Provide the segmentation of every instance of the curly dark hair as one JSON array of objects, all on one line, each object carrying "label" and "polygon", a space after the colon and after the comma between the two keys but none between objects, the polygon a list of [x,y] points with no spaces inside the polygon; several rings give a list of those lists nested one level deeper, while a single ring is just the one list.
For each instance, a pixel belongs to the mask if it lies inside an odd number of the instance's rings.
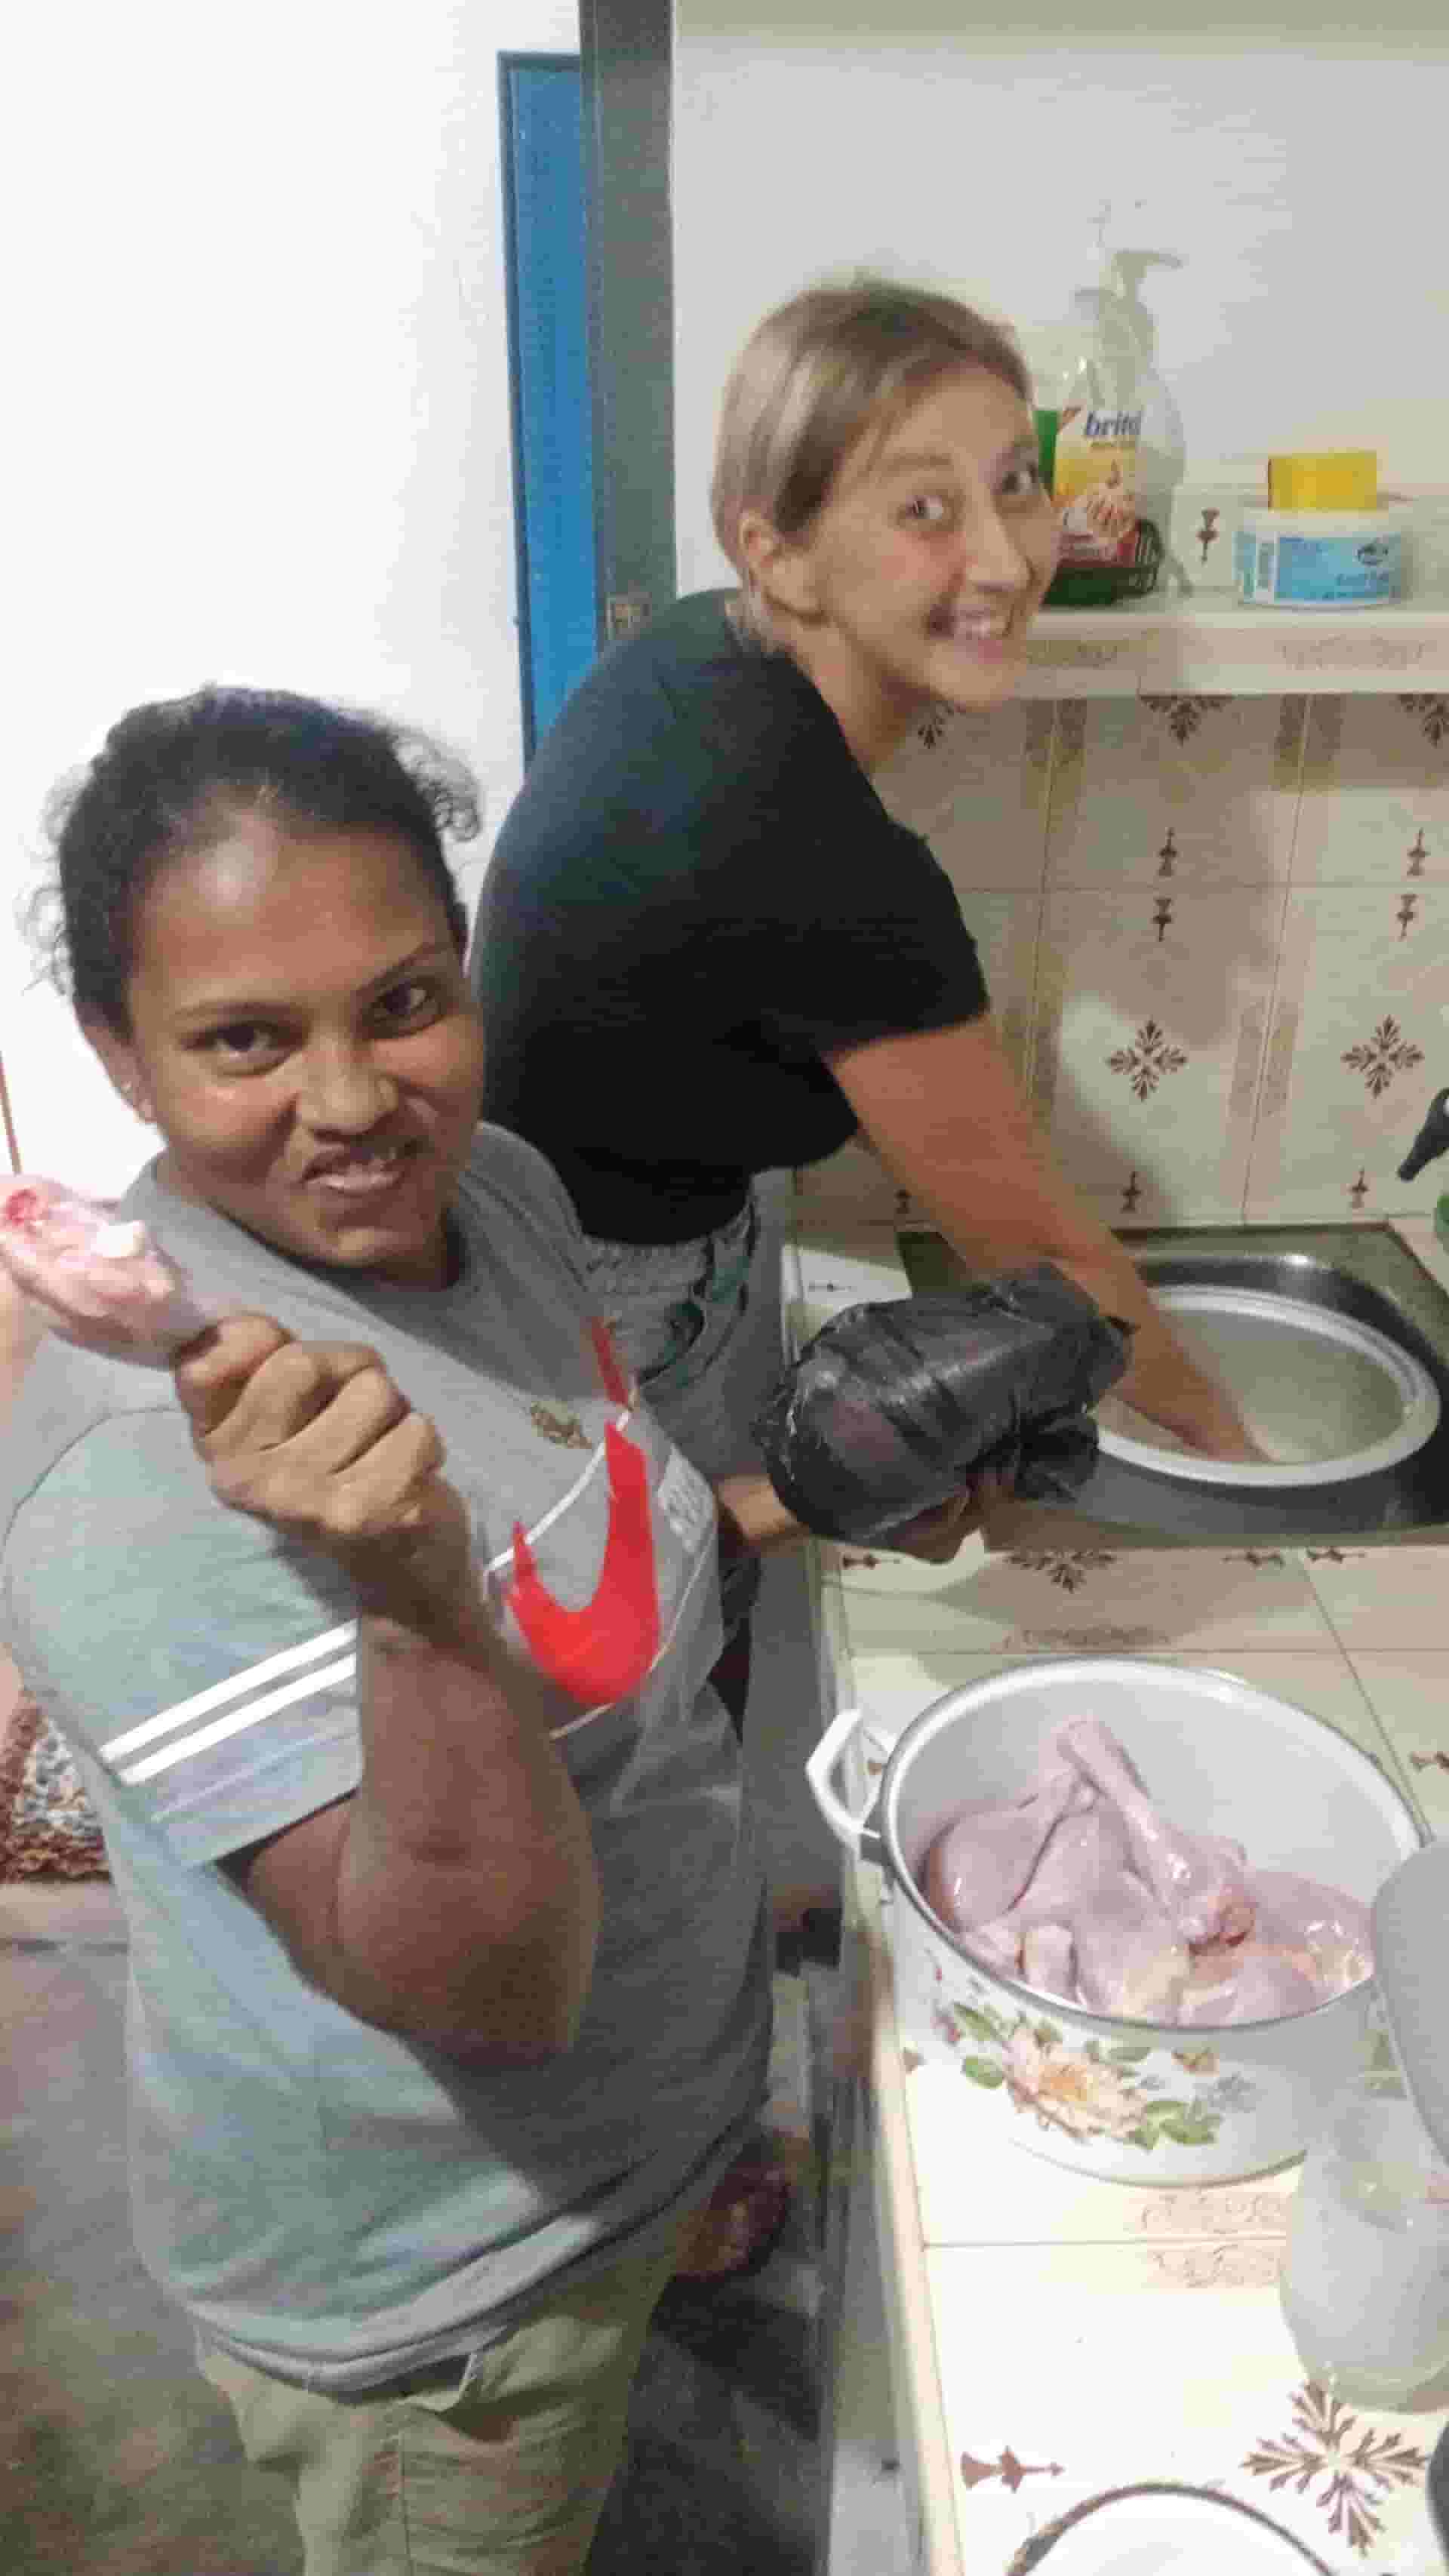
[{"label": "curly dark hair", "polygon": [[78,1016],[125,1036],[139,906],[151,882],[171,859],[211,848],[244,816],[259,814],[299,830],[390,830],[406,843],[442,900],[460,956],[467,945],[467,917],[444,852],[444,839],[467,840],[480,829],[479,793],[466,765],[425,736],[378,718],[282,691],[208,685],[186,697],[135,706],[112,727],[95,759],[54,791],[43,818],[53,874],[28,905],[30,930],[47,972],[70,997]]}]

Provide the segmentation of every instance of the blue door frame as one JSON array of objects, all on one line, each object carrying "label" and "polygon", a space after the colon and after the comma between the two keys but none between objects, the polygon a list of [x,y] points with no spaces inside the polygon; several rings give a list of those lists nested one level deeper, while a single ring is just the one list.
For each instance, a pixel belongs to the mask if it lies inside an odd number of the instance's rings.
[{"label": "blue door frame", "polygon": [[580,60],[577,56],[503,53],[499,56],[522,725],[525,760],[596,656],[597,642],[591,400],[589,379]]}]

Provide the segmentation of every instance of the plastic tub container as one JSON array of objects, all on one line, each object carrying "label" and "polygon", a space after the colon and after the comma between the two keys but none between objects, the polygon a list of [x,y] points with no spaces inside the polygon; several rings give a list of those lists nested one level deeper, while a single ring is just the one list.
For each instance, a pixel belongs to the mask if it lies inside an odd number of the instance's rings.
[{"label": "plastic tub container", "polygon": [[1234,542],[1235,587],[1244,604],[1292,609],[1350,609],[1383,605],[1401,598],[1407,585],[1407,539],[1412,512],[1400,504],[1360,511],[1251,509],[1243,511]]}]

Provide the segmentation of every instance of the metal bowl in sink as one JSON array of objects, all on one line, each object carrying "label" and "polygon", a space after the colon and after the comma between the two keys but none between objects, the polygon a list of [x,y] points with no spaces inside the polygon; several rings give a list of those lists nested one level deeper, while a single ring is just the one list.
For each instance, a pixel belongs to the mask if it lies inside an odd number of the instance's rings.
[{"label": "metal bowl in sink", "polygon": [[1438,1388],[1418,1358],[1367,1322],[1282,1290],[1202,1282],[1155,1289],[1155,1301],[1190,1354],[1228,1390],[1266,1458],[1264,1463],[1234,1464],[1201,1457],[1111,1395],[1097,1410],[1101,1447],[1108,1455],[1164,1475],[1205,1483],[1267,1490],[1335,1483],[1389,1469],[1416,1453],[1436,1430],[1442,1410]]},{"label": "metal bowl in sink", "polygon": [[[1213,1296],[1284,1302],[1299,1320],[1295,1367],[1277,1387],[1277,1358],[1266,1363],[1259,1325],[1238,1312],[1227,1323],[1220,1304],[1213,1331],[1249,1334],[1258,1385],[1246,1407],[1281,1466],[1244,1470],[1167,1447],[1165,1434],[1126,1408],[1107,1418],[1095,1471],[1069,1510],[1017,1505],[1012,1545],[1044,1543],[1029,1533],[1045,1520],[1063,1544],[1110,1543],[1116,1546],[1282,1546],[1449,1539],[1449,1297],[1388,1225],[1371,1223],[1276,1227],[1227,1226],[1135,1231],[1120,1238],[1158,1298]],[[943,1238],[921,1229],[897,1237],[911,1288],[953,1285],[971,1274]],[[1171,1313],[1174,1328],[1190,1339],[1208,1326],[1203,1307]],[[1244,1345],[1224,1370],[1242,1395]],[[1423,1382],[1438,1400],[1437,1419],[1420,1402]],[[1349,1327],[1350,1340],[1338,1341],[1331,1326]]]}]

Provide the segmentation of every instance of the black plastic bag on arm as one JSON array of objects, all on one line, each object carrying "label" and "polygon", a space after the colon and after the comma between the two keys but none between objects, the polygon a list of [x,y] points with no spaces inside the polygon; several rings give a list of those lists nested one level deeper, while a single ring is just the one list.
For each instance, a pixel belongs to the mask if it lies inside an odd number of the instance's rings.
[{"label": "black plastic bag on arm", "polygon": [[1132,1328],[1104,1317],[1087,1295],[1048,1263],[973,1285],[847,1308],[824,1326],[780,1377],[753,1427],[772,1485],[794,1517],[816,1534],[861,1543],[875,1541],[991,1474],[1023,1500],[1069,1500],[1088,1479],[1097,1454],[1097,1431],[1088,1411],[1126,1371]]}]

